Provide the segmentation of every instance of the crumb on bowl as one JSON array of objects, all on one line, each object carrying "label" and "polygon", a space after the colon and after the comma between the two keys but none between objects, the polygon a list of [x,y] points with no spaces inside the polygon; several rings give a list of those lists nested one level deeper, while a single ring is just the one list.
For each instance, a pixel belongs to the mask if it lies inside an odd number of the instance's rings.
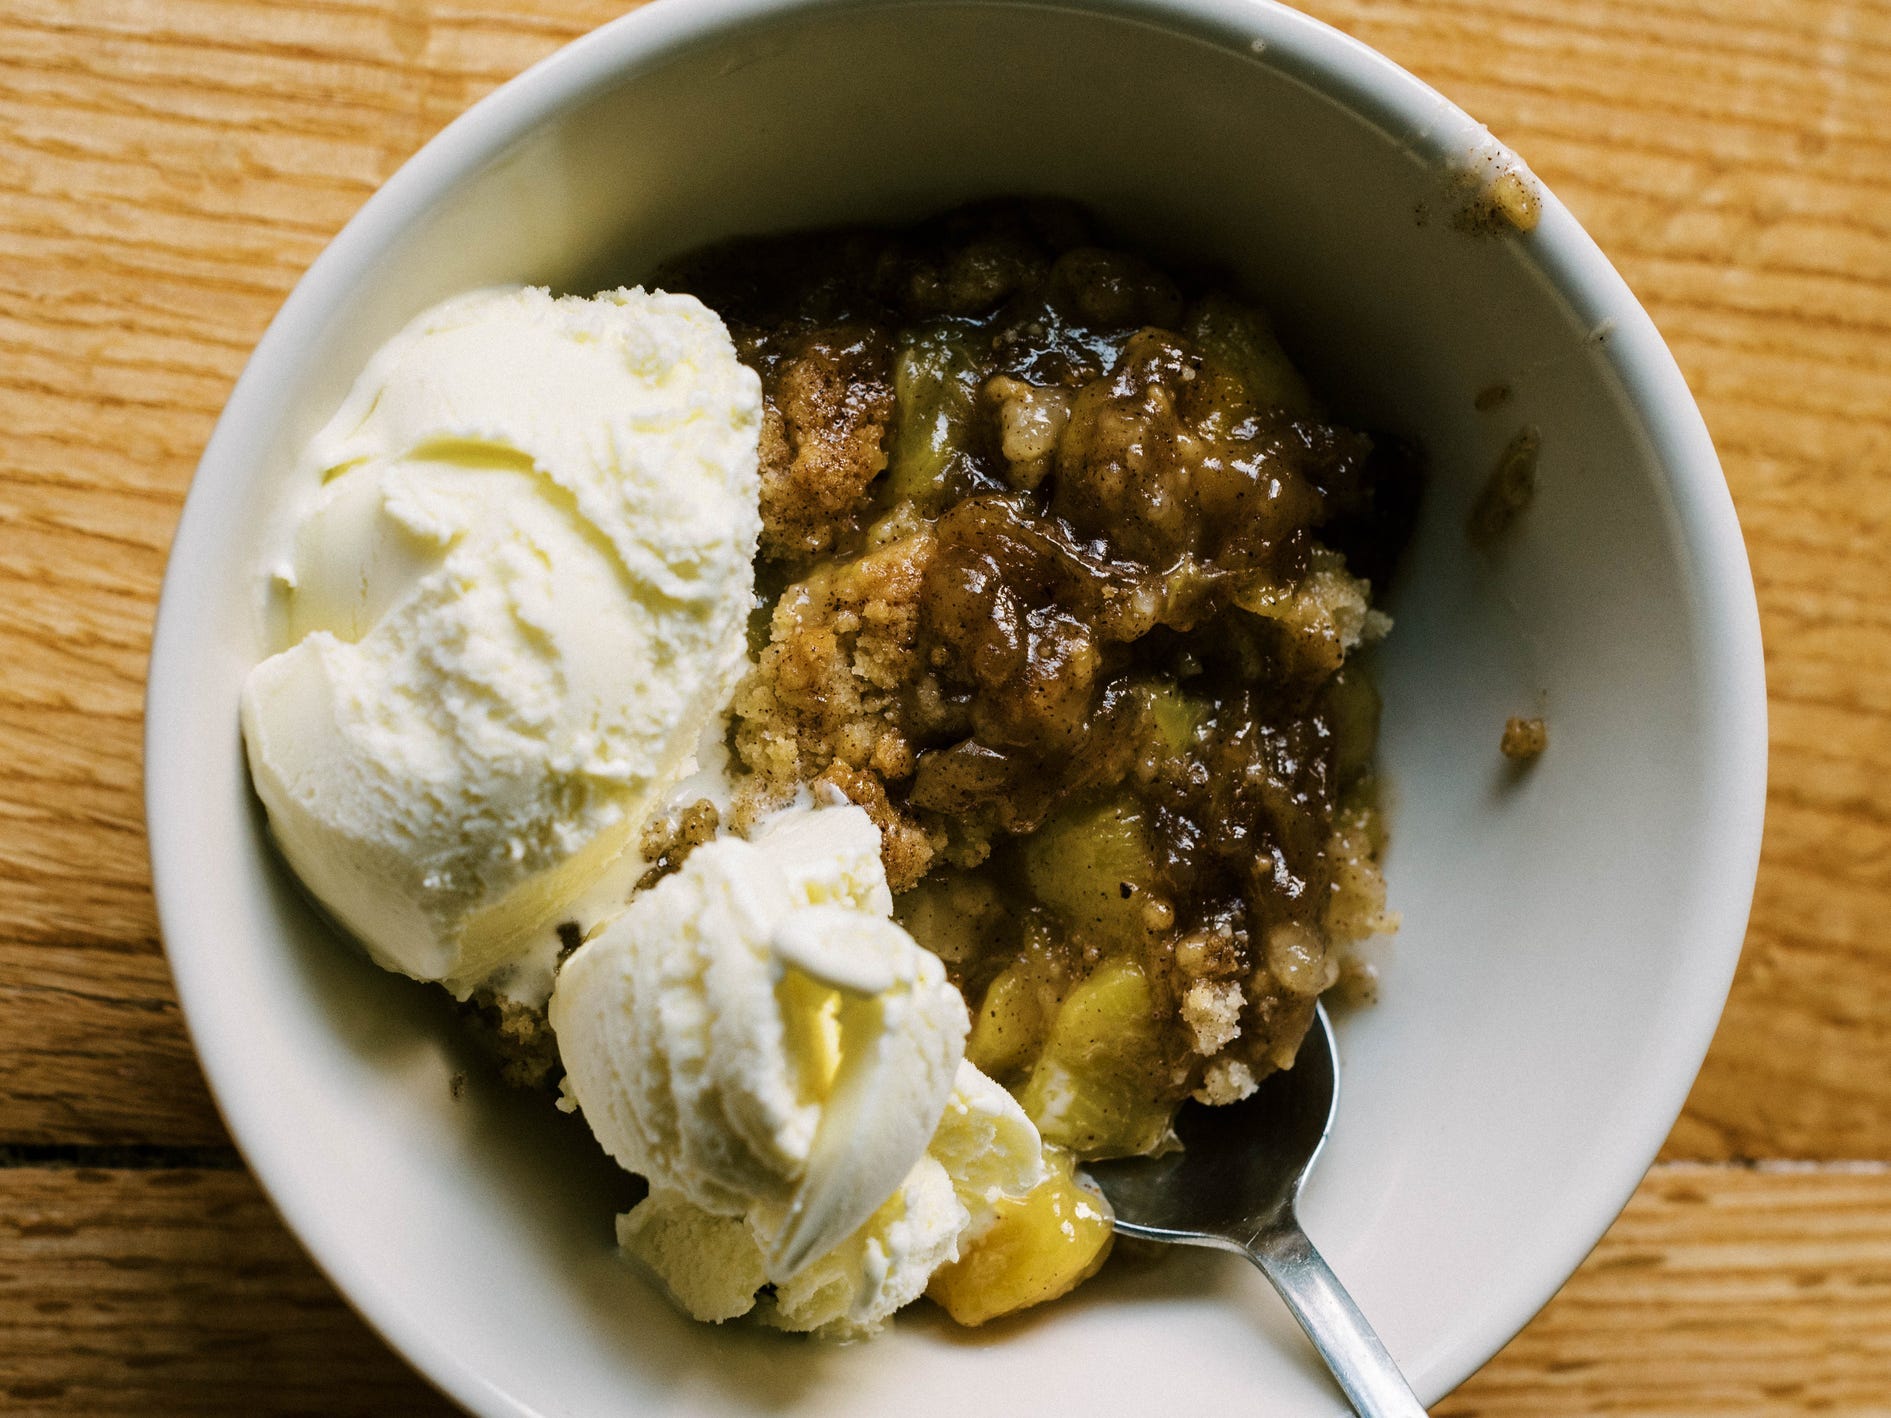
[{"label": "crumb on bowl", "polygon": [[1536,472],[1540,448],[1540,434],[1535,426],[1526,426],[1517,433],[1506,446],[1473,506],[1468,522],[1468,535],[1474,544],[1487,547],[1499,540],[1512,526],[1533,501],[1536,489]]},{"label": "crumb on bowl", "polygon": [[1500,745],[1501,751],[1505,758],[1518,763],[1532,762],[1546,750],[1548,738],[1546,721],[1540,717],[1527,717],[1512,716],[1506,722]]}]

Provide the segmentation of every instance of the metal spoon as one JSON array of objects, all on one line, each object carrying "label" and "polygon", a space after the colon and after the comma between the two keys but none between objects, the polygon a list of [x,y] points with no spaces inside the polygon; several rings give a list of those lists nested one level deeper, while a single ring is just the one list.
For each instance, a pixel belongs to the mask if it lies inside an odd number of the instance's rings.
[{"label": "metal spoon", "polygon": [[1321,1007],[1291,1069],[1269,1076],[1250,1099],[1225,1107],[1186,1107],[1177,1121],[1183,1150],[1155,1158],[1132,1158],[1087,1164],[1086,1169],[1114,1208],[1116,1229],[1122,1234],[1155,1241],[1207,1247],[1242,1253],[1267,1276],[1315,1347],[1361,1418],[1422,1418],[1425,1412],[1373,1330],[1302,1230],[1294,1211],[1298,1195],[1331,1129],[1338,1093],[1336,1050],[1329,1021]]}]

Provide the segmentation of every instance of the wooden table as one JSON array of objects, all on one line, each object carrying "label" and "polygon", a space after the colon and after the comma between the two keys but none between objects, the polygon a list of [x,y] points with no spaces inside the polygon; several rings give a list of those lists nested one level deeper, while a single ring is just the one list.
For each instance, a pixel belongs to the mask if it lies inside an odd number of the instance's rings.
[{"label": "wooden table", "polygon": [[[150,621],[169,537],[193,464],[246,354],[301,271],[376,185],[439,127],[492,85],[623,8],[622,0],[0,0],[0,841],[0,1410],[52,1414],[432,1413],[444,1408],[341,1303],[283,1230],[230,1149],[185,1039],[156,936],[139,797],[142,682]],[[1609,251],[1673,345],[1717,439],[1753,554],[1772,682],[1772,789],[1764,857],[1745,957],[1715,1049],[1658,1165],[1588,1264],[1525,1333],[1438,1411],[1455,1415],[1891,1413],[1891,6],[1884,0],[1319,0],[1311,8],[1441,87],[1519,149]]]}]

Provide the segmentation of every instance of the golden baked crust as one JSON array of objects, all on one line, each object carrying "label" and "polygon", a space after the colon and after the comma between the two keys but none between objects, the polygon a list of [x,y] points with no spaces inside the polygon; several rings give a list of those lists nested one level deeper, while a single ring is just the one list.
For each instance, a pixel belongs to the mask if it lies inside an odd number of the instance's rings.
[{"label": "golden baked crust", "polygon": [[778,354],[766,387],[760,446],[762,555],[775,560],[797,561],[828,551],[849,523],[872,481],[886,468],[885,440],[892,415],[891,348],[883,332],[870,326],[835,326],[807,332]]}]

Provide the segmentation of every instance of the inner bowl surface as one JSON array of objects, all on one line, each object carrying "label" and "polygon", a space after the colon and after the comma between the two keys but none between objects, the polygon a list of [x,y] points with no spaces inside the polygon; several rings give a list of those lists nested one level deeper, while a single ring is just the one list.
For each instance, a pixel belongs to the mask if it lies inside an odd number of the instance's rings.
[{"label": "inner bowl surface", "polygon": [[[1072,1301],[987,1330],[959,1332],[920,1307],[875,1344],[838,1348],[685,1321],[614,1255],[610,1219],[631,1193],[580,1125],[488,1078],[437,992],[383,974],[324,930],[271,854],[244,773],[234,711],[243,674],[265,653],[261,577],[281,537],[289,467],[376,345],[433,300],[475,285],[520,280],[579,290],[636,281],[660,259],[714,238],[851,220],[913,217],[975,196],[1024,191],[1080,198],[1134,243],[1230,268],[1274,312],[1287,344],[1350,419],[1423,440],[1433,482],[1378,668],[1386,701],[1382,758],[1396,793],[1388,877],[1405,929],[1381,952],[1382,1002],[1341,1021],[1345,1087],[1338,1129],[1305,1198],[1305,1222],[1427,1402],[1463,1380],[1552,1294],[1618,1212],[1675,1118],[1712,1033],[1739,948],[1757,855],[1766,750],[1757,621],[1738,528],[1705,430],[1667,350],[1619,278],[1553,197],[1529,236],[1473,236],[1450,218],[1502,154],[1464,114],[1380,57],[1295,12],[1240,0],[1111,0],[1081,8],[1019,3],[663,0],[575,44],[475,108],[409,163],[345,230],[293,293],[234,392],[192,487],[164,589],[148,702],[148,812],[163,933],[194,1038],[234,1136],[293,1228],[367,1318],[446,1391],[480,1413],[1141,1414],[1193,1403],[1290,1415],[1340,1412],[1340,1400],[1261,1279],[1225,1256],[1177,1254],[1158,1266],[1118,1263]],[[1539,499],[1497,555],[1472,554],[1461,532],[1468,506],[1503,446],[1527,423],[1542,431]],[[1551,750],[1525,775],[1507,773],[1495,747],[1506,716],[1544,712]],[[1512,397],[1485,413],[1472,400],[1499,383]]]}]

